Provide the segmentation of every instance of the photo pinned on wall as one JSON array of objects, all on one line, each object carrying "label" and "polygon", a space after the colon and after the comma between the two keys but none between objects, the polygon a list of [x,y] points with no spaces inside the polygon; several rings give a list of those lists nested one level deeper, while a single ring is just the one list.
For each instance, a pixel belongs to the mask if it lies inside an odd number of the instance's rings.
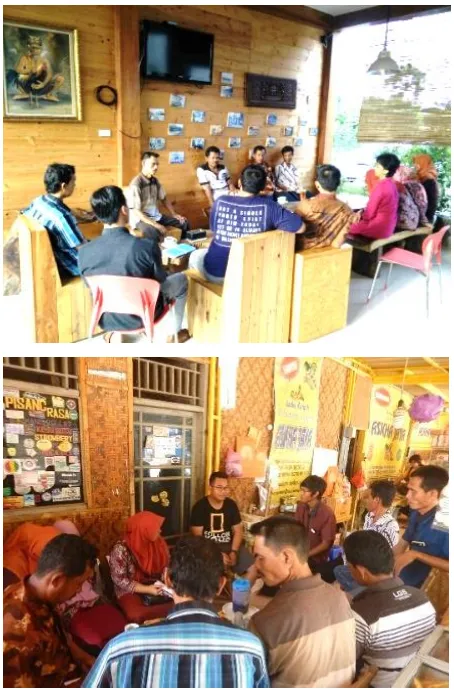
[{"label": "photo pinned on wall", "polygon": [[303,144],[303,138],[301,137],[296,137],[294,140],[294,146],[297,147],[301,147]]},{"label": "photo pinned on wall", "polygon": [[178,108],[184,108],[186,103],[186,96],[178,94],[172,94],[171,93],[169,102],[171,107]]},{"label": "photo pinned on wall", "polygon": [[221,74],[221,84],[233,86],[233,73],[223,72]]},{"label": "photo pinned on wall", "polygon": [[206,119],[206,113],[205,111],[197,110],[193,110],[192,113],[191,117],[191,121],[194,123],[205,123]]},{"label": "photo pinned on wall", "polygon": [[168,125],[168,134],[172,136],[178,136],[183,134],[184,130],[184,125],[182,124],[174,123]]},{"label": "photo pinned on wall", "polygon": [[271,113],[266,116],[266,124],[272,126],[276,125],[278,120],[277,115],[273,113]]},{"label": "photo pinned on wall", "polygon": [[249,126],[248,129],[248,136],[259,136],[260,130],[261,129],[257,126]]},{"label": "photo pinned on wall", "polygon": [[170,152],[169,155],[169,163],[172,164],[180,164],[184,163],[185,159],[185,153],[182,151],[179,151],[175,152]]},{"label": "photo pinned on wall", "polygon": [[292,126],[285,126],[283,129],[283,135],[287,137],[293,136],[294,132],[294,127]]},{"label": "photo pinned on wall", "polygon": [[220,87],[220,96],[224,98],[232,98],[233,96],[233,87],[224,85]]},{"label": "photo pinned on wall", "polygon": [[300,117],[299,116],[298,121],[299,126],[303,127],[307,126],[308,123],[307,120],[302,117]]},{"label": "photo pinned on wall", "polygon": [[277,144],[277,141],[275,137],[267,137],[266,140],[265,144],[266,148],[275,148]]},{"label": "photo pinned on wall", "polygon": [[311,127],[313,128],[309,128],[309,135],[312,136],[317,136],[318,134],[318,127]]},{"label": "photo pinned on wall", "polygon": [[225,156],[225,151],[224,149],[220,149],[219,158],[221,161],[224,160]]},{"label": "photo pinned on wall", "polygon": [[241,137],[230,137],[228,142],[229,148],[241,148]]},{"label": "photo pinned on wall", "polygon": [[165,121],[165,109],[161,108],[149,108],[148,113],[149,111],[149,120],[152,121]]},{"label": "photo pinned on wall", "polygon": [[229,112],[227,118],[227,127],[232,128],[244,128],[244,114],[240,112]]},{"label": "photo pinned on wall", "polygon": [[200,150],[204,150],[205,146],[205,138],[200,137],[196,137],[191,139],[191,143],[190,145],[191,149]]},{"label": "photo pinned on wall", "polygon": [[149,146],[150,150],[155,151],[157,151],[165,149],[165,145],[166,141],[165,138],[161,137],[151,137],[149,140]]},{"label": "photo pinned on wall", "polygon": [[223,126],[219,125],[211,125],[210,128],[210,135],[212,136],[216,136],[221,135],[224,129]]}]

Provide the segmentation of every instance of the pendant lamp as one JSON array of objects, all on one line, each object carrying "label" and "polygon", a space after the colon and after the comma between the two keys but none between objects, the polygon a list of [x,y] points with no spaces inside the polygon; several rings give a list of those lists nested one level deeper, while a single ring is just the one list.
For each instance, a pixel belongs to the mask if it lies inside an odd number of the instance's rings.
[{"label": "pendant lamp", "polygon": [[379,75],[390,75],[398,73],[400,69],[398,65],[391,57],[390,53],[387,49],[387,45],[390,14],[390,6],[387,6],[387,15],[384,48],[379,54],[377,58],[369,68],[367,73]]},{"label": "pendant lamp", "polygon": [[393,429],[400,429],[404,428],[405,424],[405,415],[407,414],[407,410],[403,398],[403,389],[406,371],[408,363],[408,359],[407,357],[405,364],[402,380],[401,387],[400,399],[397,407],[393,415]]}]

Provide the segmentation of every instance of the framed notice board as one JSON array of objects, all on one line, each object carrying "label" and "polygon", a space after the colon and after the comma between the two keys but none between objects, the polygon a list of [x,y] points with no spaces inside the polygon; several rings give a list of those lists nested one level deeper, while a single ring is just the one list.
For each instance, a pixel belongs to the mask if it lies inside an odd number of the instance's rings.
[{"label": "framed notice board", "polygon": [[27,391],[22,388],[6,387],[4,391],[3,398],[4,407],[3,414],[3,506],[5,510],[32,507],[83,502],[83,493],[79,417],[79,403],[76,397]]}]

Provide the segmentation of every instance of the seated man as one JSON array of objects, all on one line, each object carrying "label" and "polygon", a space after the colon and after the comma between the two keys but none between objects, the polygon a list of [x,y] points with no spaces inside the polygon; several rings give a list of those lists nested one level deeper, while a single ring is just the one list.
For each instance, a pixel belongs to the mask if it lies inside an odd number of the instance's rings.
[{"label": "seated man", "polygon": [[316,475],[310,475],[303,480],[300,485],[300,498],[295,517],[297,521],[303,524],[308,531],[309,537],[309,543],[308,562],[312,572],[321,574],[322,578],[329,582],[334,582],[333,567],[327,567],[329,552],[334,542],[336,535],[336,519],[334,513],[330,507],[321,501],[327,485],[324,479]]},{"label": "seated man", "polygon": [[[164,188],[155,176],[159,166],[159,153],[147,151],[142,154],[142,171],[130,183],[128,193],[128,203],[131,210],[131,225],[143,233],[145,237],[160,241],[168,234],[184,238],[190,227],[188,220],[183,216],[176,213],[170,201],[167,197]],[[161,202],[170,215],[163,215],[158,208]],[[168,231],[167,228],[177,228],[178,232]]]},{"label": "seated man", "polygon": [[302,199],[295,212],[305,220],[306,228],[303,239],[303,249],[328,246],[341,247],[350,229],[351,224],[359,219],[359,214],[354,212],[347,204],[337,199],[336,193],[341,181],[341,173],[334,165],[322,165],[317,167],[317,178],[315,182],[315,186],[319,193],[314,197]]},{"label": "seated man", "polygon": [[264,190],[266,182],[266,174],[262,166],[250,165],[243,170],[239,184],[240,190],[236,196],[222,197],[215,202],[212,208],[210,216],[210,226],[214,233],[214,238],[209,248],[194,251],[190,256],[189,267],[198,270],[205,279],[212,282],[222,284],[225,278],[231,243],[235,239],[276,229],[297,233],[303,232],[304,226],[298,216],[284,209],[276,202],[266,196],[259,196],[260,192]]},{"label": "seated man", "polygon": [[211,146],[206,149],[205,154],[206,163],[197,168],[197,178],[208,200],[210,209],[216,200],[220,197],[237,191],[231,179],[230,173],[224,165],[220,164],[220,149],[215,146]]},{"label": "seated man", "polygon": [[238,507],[236,503],[226,495],[229,491],[227,475],[223,472],[212,472],[209,479],[210,489],[209,495],[199,500],[193,507],[190,520],[190,528],[193,535],[201,536],[214,542],[220,550],[225,565],[232,568],[235,573],[240,574],[248,573],[249,579],[255,579],[254,559],[250,553],[243,544],[243,527]]},{"label": "seated man", "polygon": [[378,671],[371,683],[372,687],[385,688],[392,687],[401,670],[407,666],[415,655],[422,643],[435,628],[435,610],[425,594],[417,589],[405,585],[400,578],[393,576],[394,559],[392,549],[387,539],[378,532],[365,530],[352,533],[346,539],[344,543],[346,558],[354,578],[362,587],[361,593],[357,595],[351,604],[356,623],[356,654],[359,671],[363,664],[378,667]]},{"label": "seated man", "polygon": [[49,236],[61,278],[65,279],[80,275],[78,264],[78,250],[86,241],[77,224],[76,218],[63,200],[68,198],[73,194],[76,183],[75,167],[68,164],[53,163],[47,167],[44,177],[44,182],[46,193],[34,199],[28,207],[23,210],[24,215],[34,219],[48,231]]},{"label": "seated man", "polygon": [[[365,518],[363,529],[376,531],[385,536],[392,549],[399,541],[399,526],[396,520],[393,516],[390,511],[391,506],[396,494],[396,488],[393,482],[386,480],[378,480],[371,483],[368,491],[364,499],[365,504],[368,512]],[[350,569],[347,565],[340,565],[334,568],[334,575],[344,591],[349,592],[354,595],[360,591],[357,582],[352,575]]]},{"label": "seated man", "polygon": [[339,688],[350,684],[354,676],[355,658],[354,619],[347,600],[342,592],[322,581],[319,575],[313,575],[308,564],[309,541],[307,529],[292,517],[275,516],[251,525],[250,531],[255,536],[254,551],[258,573],[268,586],[281,587],[274,598],[260,611],[251,618],[249,629],[261,638],[267,651],[268,669],[272,687],[287,687],[299,688],[308,687]]},{"label": "seated man", "polygon": [[163,621],[123,633],[107,644],[82,685],[87,688],[107,687],[126,688],[136,687],[149,688],[254,688],[269,687],[263,646],[257,637],[219,617],[212,605],[213,598],[221,592],[225,583],[222,558],[212,542],[194,536],[181,539],[171,551],[170,564],[164,575],[165,585],[173,590],[174,608]]},{"label": "seated man", "polygon": [[394,548],[395,562],[395,573],[405,584],[420,588],[429,574],[431,568],[438,568],[444,571],[449,571],[449,532],[434,528],[432,524],[439,505],[440,494],[448,483],[449,479],[448,473],[444,468],[433,465],[426,465],[414,470],[410,476],[408,482],[407,499],[411,510],[408,526],[402,538]]},{"label": "seated man", "polygon": [[274,172],[271,166],[266,161],[267,149],[262,145],[258,145],[253,148],[250,161],[252,165],[258,165],[266,172],[266,181],[265,188],[259,193],[262,195],[271,196],[273,197],[276,190],[276,182]]},{"label": "seated man", "polygon": [[[84,246],[79,253],[80,272],[84,276],[109,275],[148,278],[158,281],[161,285],[161,289],[156,306],[155,321],[163,312],[166,301],[175,300],[176,325],[179,342],[184,342],[190,337],[186,329],[181,330],[188,289],[187,277],[182,273],[167,275],[162,265],[161,251],[156,242],[147,238],[140,239],[131,235],[127,228],[129,213],[125,197],[121,189],[115,186],[108,186],[99,189],[93,193],[90,202],[95,214],[105,225],[102,235]],[[109,332],[139,329],[143,327],[142,320],[137,316],[125,314],[106,313],[101,317],[100,326]],[[106,337],[110,343],[111,334]],[[169,335],[168,342],[173,339]]]},{"label": "seated man", "polygon": [[275,167],[275,176],[278,198],[282,196],[288,201],[299,201],[301,188],[299,169],[292,163],[294,154],[294,150],[292,146],[285,146],[281,151],[283,161]]},{"label": "seated man", "polygon": [[89,668],[93,660],[89,655],[83,653],[69,638],[65,638],[61,625],[57,624],[55,609],[57,605],[73,597],[81,588],[84,582],[92,576],[96,558],[96,549],[80,537],[70,534],[62,534],[52,539],[44,548],[38,561],[37,569],[33,574],[21,581],[10,585],[4,593],[3,635],[4,643],[4,687],[78,687],[83,668]]}]

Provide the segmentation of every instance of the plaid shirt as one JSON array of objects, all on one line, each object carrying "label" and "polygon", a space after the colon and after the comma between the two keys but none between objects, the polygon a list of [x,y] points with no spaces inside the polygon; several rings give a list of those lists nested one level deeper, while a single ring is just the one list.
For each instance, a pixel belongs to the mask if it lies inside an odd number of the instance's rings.
[{"label": "plaid shirt", "polygon": [[75,276],[80,275],[78,264],[78,253],[76,247],[82,244],[86,241],[78,227],[77,222],[70,209],[64,202],[52,195],[46,194],[33,200],[29,206],[23,210],[24,215],[34,219],[48,231],[57,264],[62,277]]},{"label": "plaid shirt", "polygon": [[269,683],[263,645],[255,635],[233,625],[220,617],[208,603],[192,601],[176,605],[166,620],[151,626],[138,628],[120,635],[109,642],[100,654],[82,686],[88,688],[229,688],[269,688]]}]

